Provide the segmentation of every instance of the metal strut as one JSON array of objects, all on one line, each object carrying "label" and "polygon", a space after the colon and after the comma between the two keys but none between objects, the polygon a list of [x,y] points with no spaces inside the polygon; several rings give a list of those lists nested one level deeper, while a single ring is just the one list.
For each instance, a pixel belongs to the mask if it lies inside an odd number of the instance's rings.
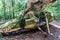
[{"label": "metal strut", "polygon": [[47,26],[48,34],[50,34],[50,31],[49,26],[48,19],[46,15],[46,12],[45,14],[46,24]]}]

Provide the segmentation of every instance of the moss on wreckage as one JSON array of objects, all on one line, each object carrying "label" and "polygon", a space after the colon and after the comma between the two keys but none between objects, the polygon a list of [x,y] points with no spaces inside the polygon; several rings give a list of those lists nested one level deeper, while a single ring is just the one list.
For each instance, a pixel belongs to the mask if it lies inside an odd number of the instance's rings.
[{"label": "moss on wreckage", "polygon": [[[2,27],[2,30],[2,31],[7,32],[16,31],[11,29],[16,29],[17,30],[22,28],[19,26],[21,24],[14,25],[19,21],[15,19],[12,20],[7,22],[1,25],[0,27]],[[29,15],[27,15],[24,17],[25,21],[26,24],[24,28],[34,28],[36,25],[35,21],[36,17],[35,19],[30,13]],[[35,14],[38,15],[40,13]],[[33,12],[33,14],[34,14],[34,13]],[[32,17],[33,17],[33,18],[32,19]],[[14,20],[15,20],[15,21],[14,22]],[[6,26],[6,24],[7,24],[7,25]],[[2,26],[2,25],[3,25],[4,26]]]}]

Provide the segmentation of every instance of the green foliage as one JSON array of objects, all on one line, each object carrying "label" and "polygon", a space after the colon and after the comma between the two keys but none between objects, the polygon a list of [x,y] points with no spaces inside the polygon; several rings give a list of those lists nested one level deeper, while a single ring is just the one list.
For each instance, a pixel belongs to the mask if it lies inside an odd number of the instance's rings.
[{"label": "green foliage", "polygon": [[39,18],[40,12],[35,12],[34,15],[38,18]]},{"label": "green foliage", "polygon": [[19,16],[19,11],[23,10],[24,8],[25,10],[25,5],[27,1],[28,0],[0,0],[0,19],[10,20],[14,18],[19,19],[20,15]]},{"label": "green foliage", "polygon": [[[24,9],[25,7],[25,3],[26,5],[27,0],[0,0],[0,18],[3,19],[8,20],[9,19],[10,20],[14,18],[12,17],[16,18],[20,16],[19,15],[18,12]],[[17,17],[17,15],[18,15],[18,16]]]},{"label": "green foliage", "polygon": [[46,12],[54,13],[54,15],[56,19],[60,19],[60,0],[57,0],[57,1],[51,4],[47,4],[43,6],[43,10]]},{"label": "green foliage", "polygon": [[25,19],[29,19],[33,17],[33,15],[31,14],[27,14],[29,15],[25,15],[24,18]]}]

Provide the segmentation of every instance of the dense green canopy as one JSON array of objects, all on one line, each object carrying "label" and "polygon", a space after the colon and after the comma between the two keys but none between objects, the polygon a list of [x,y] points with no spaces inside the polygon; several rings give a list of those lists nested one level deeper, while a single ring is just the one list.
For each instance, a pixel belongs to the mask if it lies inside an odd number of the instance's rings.
[{"label": "dense green canopy", "polygon": [[56,19],[60,19],[60,0],[57,0],[57,1],[51,4],[47,4],[43,6],[43,10],[46,12],[50,12],[53,13]]},{"label": "dense green canopy", "polygon": [[17,18],[19,14],[17,13],[20,11],[24,9],[25,7],[25,3],[26,5],[27,0],[0,0],[0,19],[6,19],[4,20],[9,19]]},{"label": "dense green canopy", "polygon": [[[26,8],[25,7],[25,6],[28,0],[0,0],[0,19],[8,19],[17,18],[19,16],[18,12]],[[45,4],[42,9],[46,12],[50,12],[55,14],[54,15],[58,20],[60,16],[60,0],[57,0],[57,1],[51,4]]]},{"label": "dense green canopy", "polygon": [[[4,19],[5,20],[9,19],[9,20],[14,18],[18,18],[20,15],[19,16],[19,11],[26,9],[25,8],[25,6],[28,0],[0,0],[0,19]],[[51,4],[45,4],[42,9],[46,12],[54,13],[55,18],[58,19],[60,18],[60,0],[57,0],[57,1]],[[27,15],[26,19],[28,17]],[[38,14],[38,13],[37,12],[37,14]]]}]

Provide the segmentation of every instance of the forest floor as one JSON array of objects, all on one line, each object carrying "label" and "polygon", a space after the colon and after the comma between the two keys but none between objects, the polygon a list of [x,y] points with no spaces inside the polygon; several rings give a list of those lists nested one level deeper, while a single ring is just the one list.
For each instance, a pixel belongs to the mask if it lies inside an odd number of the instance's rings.
[{"label": "forest floor", "polygon": [[3,40],[60,40],[60,31],[56,30],[52,28],[50,28],[51,31],[51,35],[48,35],[48,37],[44,37],[43,33],[40,32],[42,31],[38,31],[38,30],[34,32],[30,32],[25,34],[22,34],[14,36],[9,36],[3,37]]}]

